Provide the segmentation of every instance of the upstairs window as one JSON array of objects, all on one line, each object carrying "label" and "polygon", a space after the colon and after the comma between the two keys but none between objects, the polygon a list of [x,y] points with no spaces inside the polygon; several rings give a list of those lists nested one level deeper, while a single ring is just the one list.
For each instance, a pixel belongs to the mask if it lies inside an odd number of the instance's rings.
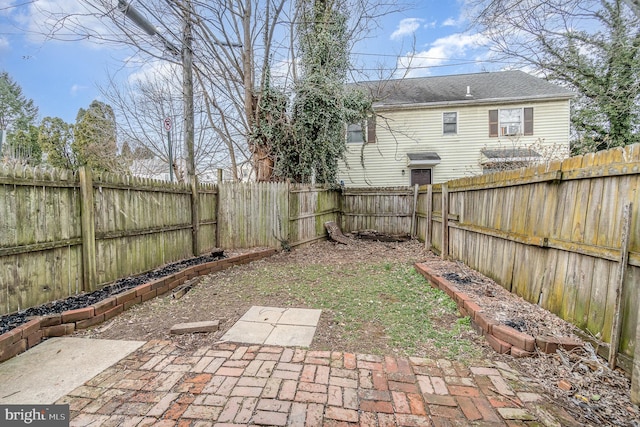
[{"label": "upstairs window", "polygon": [[511,109],[489,110],[489,137],[507,136],[528,135],[533,135],[533,108],[515,108]]},{"label": "upstairs window", "polygon": [[362,124],[358,123],[347,124],[347,143],[364,143],[364,133],[362,128]]},{"label": "upstairs window", "polygon": [[443,134],[447,135],[448,134],[457,134],[457,112],[443,112]]},{"label": "upstairs window", "polygon": [[522,109],[499,109],[500,132],[500,136],[513,136],[521,134],[522,116]]},{"label": "upstairs window", "polygon": [[351,144],[374,143],[376,142],[376,127],[375,116],[371,116],[373,117],[368,118],[365,125],[363,130],[363,123],[351,123],[347,125],[346,138],[347,136],[347,143]]}]

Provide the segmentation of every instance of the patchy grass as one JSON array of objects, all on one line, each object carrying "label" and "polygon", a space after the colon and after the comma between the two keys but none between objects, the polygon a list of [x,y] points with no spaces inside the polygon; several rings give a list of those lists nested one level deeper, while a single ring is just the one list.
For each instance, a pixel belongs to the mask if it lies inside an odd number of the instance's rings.
[{"label": "patchy grass", "polygon": [[[336,326],[332,331],[341,342],[355,345],[362,342],[383,342],[395,352],[407,355],[423,355],[456,358],[473,358],[479,356],[479,351],[473,342],[463,337],[472,334],[468,318],[460,318],[456,305],[444,292],[432,288],[425,279],[414,270],[413,266],[401,263],[385,262],[378,263],[351,265],[346,270],[343,266],[328,264],[292,265],[269,264],[247,275],[236,276],[234,280],[236,287],[245,289],[250,283],[256,291],[268,299],[279,298],[283,305],[307,307],[321,309],[332,316],[331,324]],[[380,348],[378,354],[388,349]]]}]

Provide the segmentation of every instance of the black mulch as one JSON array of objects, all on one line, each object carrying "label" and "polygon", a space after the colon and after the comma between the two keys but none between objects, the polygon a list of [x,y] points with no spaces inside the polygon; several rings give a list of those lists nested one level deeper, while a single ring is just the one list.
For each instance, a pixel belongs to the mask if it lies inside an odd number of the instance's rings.
[{"label": "black mulch", "polygon": [[43,316],[60,313],[70,310],[86,307],[109,297],[156,279],[171,275],[191,266],[218,260],[225,258],[223,251],[215,251],[210,254],[192,258],[169,264],[158,269],[140,275],[122,278],[93,292],[75,295],[66,298],[5,315],[0,317],[0,335],[13,329],[27,322],[34,316]]}]

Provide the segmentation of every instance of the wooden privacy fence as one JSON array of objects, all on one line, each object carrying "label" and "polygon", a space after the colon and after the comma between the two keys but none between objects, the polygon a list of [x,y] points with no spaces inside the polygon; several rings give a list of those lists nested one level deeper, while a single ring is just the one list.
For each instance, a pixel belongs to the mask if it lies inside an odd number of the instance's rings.
[{"label": "wooden privacy fence", "polygon": [[7,168],[0,171],[0,313],[5,313],[70,295],[82,291],[82,238],[80,185],[78,176],[68,171],[39,171],[28,168],[11,169]]},{"label": "wooden privacy fence", "polygon": [[[460,261],[490,277],[507,289],[575,324],[590,335],[612,344],[615,352],[620,352],[617,363],[630,373],[635,351],[636,363],[640,363],[636,334],[640,304],[640,220],[639,216],[640,170],[640,144],[574,158],[544,166],[460,179],[422,188],[418,197],[418,234],[426,240],[426,246],[449,258]],[[625,226],[625,206],[631,207]],[[602,354],[609,356],[609,348],[599,348]]]},{"label": "wooden privacy fence", "polygon": [[0,168],[0,315],[98,288],[117,279],[151,270],[165,264],[209,252],[212,248],[286,247],[326,237],[324,221],[338,221],[340,197],[337,191],[319,187],[282,184],[242,184],[226,183],[220,186],[178,184],[109,174],[93,177],[86,169],[76,173],[54,169]]},{"label": "wooden privacy fence", "polygon": [[339,192],[323,187],[282,183],[225,183],[219,186],[220,196],[220,205],[218,214],[219,246],[225,248],[243,248],[264,246],[273,247],[289,247],[325,238],[324,222],[338,220],[340,196]]},{"label": "wooden privacy fence", "polygon": [[342,192],[342,231],[374,230],[378,232],[393,235],[410,234],[414,228],[417,188],[403,187],[394,188],[345,188]]},{"label": "wooden privacy fence", "polygon": [[[62,298],[81,292],[95,290],[101,285],[129,275],[147,271],[164,264],[193,256],[194,248],[198,255],[215,247],[215,222],[216,188],[201,184],[198,189],[199,208],[199,224],[194,227],[191,216],[193,193],[189,186],[108,174],[94,177],[85,169],[77,173],[53,169],[44,170],[20,167],[0,169],[0,313],[10,312]],[[199,238],[194,239],[193,229]]]},{"label": "wooden privacy fence", "polygon": [[[370,229],[389,234],[413,234],[426,241],[426,246],[448,258],[460,260],[533,303],[543,307],[614,346],[619,353],[618,363],[628,371],[640,345],[636,345],[640,282],[640,229],[639,208],[640,144],[538,167],[455,180],[444,184],[410,188],[335,189],[279,183],[258,184],[184,185],[121,177],[23,169],[0,169],[0,313],[9,312],[96,288],[105,283],[216,248],[287,247],[325,238],[324,222],[332,220],[340,224],[345,232]],[[631,204],[625,231],[622,210]]]}]

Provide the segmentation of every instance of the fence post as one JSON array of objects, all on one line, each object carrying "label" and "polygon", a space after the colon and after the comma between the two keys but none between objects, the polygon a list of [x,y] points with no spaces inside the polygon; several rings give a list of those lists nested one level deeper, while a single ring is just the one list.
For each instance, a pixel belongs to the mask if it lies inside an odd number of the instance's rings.
[{"label": "fence post", "polygon": [[283,225],[282,235],[281,238],[289,241],[289,245],[296,243],[292,241],[291,237],[292,235],[292,222],[290,219],[292,218],[291,209],[291,197],[292,187],[291,182],[287,181],[286,184],[285,207],[285,211],[283,215],[284,221],[282,221]]},{"label": "fence post", "polygon": [[215,225],[215,247],[220,249],[220,234],[219,236],[220,228],[220,217],[219,213],[220,209],[221,191],[222,181],[218,181],[216,185],[217,190],[215,194],[215,213],[214,211],[215,219],[214,217]]},{"label": "fence post", "polygon": [[81,222],[82,244],[82,266],[83,273],[82,290],[85,292],[94,290],[97,284],[96,281],[97,274],[96,261],[95,220],[93,189],[91,170],[84,166],[79,169],[80,185],[81,207]]},{"label": "fence post", "polygon": [[191,187],[191,205],[192,227],[192,248],[193,256],[197,256],[200,254],[199,241],[199,204],[198,181],[197,176],[193,176],[190,183]]},{"label": "fence post", "polygon": [[426,215],[426,219],[427,225],[426,223],[425,242],[425,250],[429,251],[432,247],[432,219],[433,201],[432,196],[433,198],[433,189],[431,183],[427,187],[427,192]]},{"label": "fence post", "polygon": [[631,402],[637,405],[640,404],[640,310],[639,308],[636,326],[635,343],[635,347],[631,370],[632,376],[631,392],[630,394]]},{"label": "fence post", "polygon": [[345,231],[344,208],[344,194],[345,188],[342,184],[339,190],[333,190],[337,192],[338,192],[338,204],[337,209],[338,207],[337,219],[336,223],[340,226],[341,230]]},{"label": "fence post", "polygon": [[631,227],[632,205],[631,202],[624,207],[621,228],[621,257],[618,271],[616,287],[616,296],[614,308],[614,320],[611,333],[611,343],[609,355],[609,368],[615,369],[622,323],[622,313],[621,300],[623,293],[623,289],[628,260],[630,233]]},{"label": "fence post", "polygon": [[441,254],[441,258],[445,260],[449,258],[449,237],[448,216],[449,206],[448,187],[446,183],[442,183],[442,210],[441,214],[442,218],[442,237]]},{"label": "fence post", "polygon": [[417,204],[418,198],[419,186],[418,184],[414,184],[414,188],[413,209],[411,221],[411,227],[410,236],[414,238],[417,234]]}]

